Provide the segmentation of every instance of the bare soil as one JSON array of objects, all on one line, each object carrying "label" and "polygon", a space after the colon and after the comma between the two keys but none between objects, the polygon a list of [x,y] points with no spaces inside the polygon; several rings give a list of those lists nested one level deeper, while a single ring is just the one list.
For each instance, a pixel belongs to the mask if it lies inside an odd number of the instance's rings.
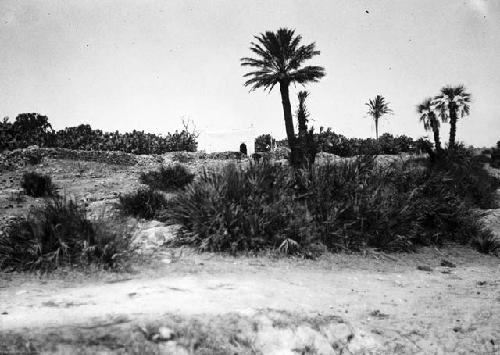
[{"label": "bare soil", "polygon": [[[117,354],[133,353],[170,354],[444,354],[500,354],[500,258],[480,254],[467,247],[422,248],[418,253],[386,254],[370,250],[363,254],[328,254],[317,260],[282,258],[266,255],[234,257],[209,253],[199,254],[188,248],[175,249],[158,246],[149,250],[128,272],[115,273],[99,270],[83,271],[64,269],[51,274],[0,273],[0,353]],[[138,186],[138,167],[114,167],[105,164],[50,160],[34,169],[51,175],[60,189],[88,204],[90,213],[107,206],[103,213],[112,213],[118,194],[135,190]],[[0,174],[0,215],[13,215],[26,213],[30,205],[40,201],[26,197],[14,203],[9,194],[15,192],[22,174],[20,170]]]}]

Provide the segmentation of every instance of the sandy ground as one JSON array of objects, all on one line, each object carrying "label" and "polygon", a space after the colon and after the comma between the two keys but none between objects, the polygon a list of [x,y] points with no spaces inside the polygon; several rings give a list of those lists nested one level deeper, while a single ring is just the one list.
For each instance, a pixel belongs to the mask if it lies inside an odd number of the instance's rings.
[{"label": "sandy ground", "polygon": [[[275,258],[267,255],[233,257],[214,254],[199,254],[189,249],[160,249],[145,262],[135,265],[131,271],[122,273],[97,272],[89,273],[67,270],[48,275],[0,273],[0,353],[16,350],[22,353],[80,353],[84,347],[91,353],[113,354],[118,353],[215,353],[213,349],[204,352],[194,345],[179,347],[182,329],[191,329],[192,319],[198,320],[207,327],[206,337],[225,336],[216,332],[228,323],[237,330],[240,341],[230,341],[232,348],[217,353],[310,354],[370,353],[383,354],[500,354],[500,258],[480,254],[468,248],[449,246],[441,249],[425,248],[414,254],[384,254],[370,251],[364,255],[326,255],[318,260]],[[104,203],[112,205],[118,193],[130,191],[138,187],[137,171],[90,163],[58,162],[37,168],[52,173],[57,184],[70,194],[80,196],[88,203]],[[155,324],[157,334],[163,323],[176,332],[177,342],[147,335],[143,324]],[[328,337],[323,327],[312,326],[311,319],[322,320],[333,327],[335,334],[346,331],[335,326],[346,325],[349,334]],[[15,188],[20,171],[1,175],[3,180],[11,189]],[[2,213],[22,213],[32,201],[28,199],[11,208],[3,209]],[[131,339],[146,344],[142,349],[116,346]],[[288,316],[278,325],[273,312],[286,312]],[[180,317],[191,325],[185,328],[172,321]],[[443,260],[453,263],[455,267],[441,266]],[[256,321],[254,329],[244,326]]]}]

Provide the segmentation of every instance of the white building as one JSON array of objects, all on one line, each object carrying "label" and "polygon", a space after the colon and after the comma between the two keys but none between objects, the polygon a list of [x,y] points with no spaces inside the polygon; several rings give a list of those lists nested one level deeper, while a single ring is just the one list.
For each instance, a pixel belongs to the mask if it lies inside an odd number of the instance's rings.
[{"label": "white building", "polygon": [[230,129],[222,131],[214,131],[209,129],[201,131],[198,140],[198,150],[203,150],[209,153],[211,152],[234,151],[239,151],[240,145],[241,143],[245,143],[247,147],[247,151],[249,155],[254,153],[254,142],[256,137],[254,128],[252,124],[250,127],[239,129]]}]

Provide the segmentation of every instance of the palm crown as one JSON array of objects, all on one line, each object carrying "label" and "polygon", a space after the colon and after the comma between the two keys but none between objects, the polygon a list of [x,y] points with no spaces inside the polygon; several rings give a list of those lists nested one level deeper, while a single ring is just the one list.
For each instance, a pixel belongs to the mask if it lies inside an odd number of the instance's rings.
[{"label": "palm crown", "polygon": [[304,45],[300,45],[302,38],[300,35],[295,35],[295,31],[285,28],[281,28],[275,32],[267,31],[259,36],[254,36],[256,41],[251,43],[250,49],[258,58],[253,58],[245,57],[241,59],[241,65],[258,68],[254,71],[249,72],[243,76],[249,79],[245,82],[245,86],[251,86],[251,91],[260,88],[271,91],[277,83],[282,83],[286,84],[295,83],[304,84],[310,82],[316,82],[325,75],[324,68],[319,66],[307,66],[301,67],[304,62],[321,53],[315,49],[315,43]]},{"label": "palm crown", "polygon": [[470,109],[471,95],[468,93],[463,85],[460,85],[455,87],[449,86],[443,87],[440,94],[433,99],[431,103],[433,109],[438,112],[441,119],[444,122],[450,121],[449,149],[455,147],[456,123],[459,118],[462,118],[470,113]]},{"label": "palm crown", "polygon": [[438,118],[437,118],[432,105],[432,99],[427,97],[421,104],[417,105],[416,111],[420,116],[420,121],[424,124],[424,129],[428,131],[432,130],[434,135],[434,143],[437,151],[441,152],[441,143],[439,135],[439,130],[440,124]]},{"label": "palm crown", "polygon": [[466,92],[465,86],[461,85],[456,87],[446,86],[441,89],[441,93],[432,100],[433,109],[437,111],[442,121],[446,122],[454,116],[458,119],[470,114],[470,109],[471,95]]},{"label": "palm crown", "polygon": [[440,126],[439,121],[436,116],[433,110],[432,103],[432,99],[427,97],[421,104],[417,105],[417,112],[420,116],[420,121],[424,124],[424,129],[428,131]]},{"label": "palm crown", "polygon": [[378,95],[372,100],[365,104],[370,108],[367,113],[374,119],[376,131],[376,136],[378,140],[378,124],[379,118],[386,114],[394,112],[389,107],[389,103],[385,101],[385,97]]}]

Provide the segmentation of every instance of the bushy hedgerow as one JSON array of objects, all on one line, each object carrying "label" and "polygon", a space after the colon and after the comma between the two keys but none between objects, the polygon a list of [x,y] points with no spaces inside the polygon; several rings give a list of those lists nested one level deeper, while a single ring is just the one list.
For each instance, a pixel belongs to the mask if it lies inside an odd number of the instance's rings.
[{"label": "bushy hedgerow", "polygon": [[[488,201],[493,192],[494,184],[482,189],[483,176],[472,163],[464,168],[473,178],[465,179],[465,173],[436,166],[431,167],[405,162],[382,168],[376,165],[373,157],[366,156],[346,161],[316,165],[308,170],[295,171],[283,166],[267,164],[251,165],[247,168],[230,165],[217,172],[204,172],[199,179],[189,186],[170,202],[162,217],[168,221],[182,225],[179,242],[196,246],[203,250],[220,251],[243,251],[272,249],[295,253],[309,254],[326,249],[334,251],[345,250],[360,250],[366,247],[374,247],[389,251],[412,250],[419,245],[439,245],[446,241],[468,243],[483,232],[473,208]],[[467,187],[470,192],[461,191]]]},{"label": "bushy hedgerow", "polygon": [[162,154],[175,151],[188,151],[193,152],[197,150],[198,142],[197,143],[198,133],[185,123],[183,130],[161,136],[140,131],[134,131],[130,133],[108,132],[92,129],[90,125],[84,124],[74,127],[68,127],[62,130],[54,131],[51,126],[47,117],[36,113],[24,113],[18,115],[13,122],[9,122],[8,118],[4,118],[0,123],[0,152],[7,149],[25,148],[32,145],[43,147],[64,148],[76,150],[88,150],[121,151],[134,154]]},{"label": "bushy hedgerow", "polygon": [[152,219],[156,217],[159,211],[162,211],[166,205],[167,201],[162,193],[148,188],[142,188],[137,191],[129,194],[123,195],[119,197],[119,206],[124,214],[146,219]]},{"label": "bushy hedgerow", "polygon": [[[350,157],[360,155],[375,155],[379,154],[390,155],[394,155],[402,153],[420,153],[426,151],[421,144],[429,144],[432,148],[432,143],[423,139],[415,140],[404,135],[396,136],[386,133],[380,136],[378,140],[371,138],[348,138],[340,134],[336,133],[329,128],[325,130],[321,128],[319,133],[314,133],[313,136],[318,151],[334,154],[343,157]],[[278,147],[288,147],[288,141],[286,139],[276,142]]]},{"label": "bushy hedgerow", "polygon": [[150,188],[165,191],[169,191],[179,189],[192,182],[194,178],[194,174],[189,171],[185,166],[176,163],[175,165],[166,167],[162,165],[159,170],[154,171],[150,171],[146,173],[141,173],[140,178],[141,183],[148,185]]},{"label": "bushy hedgerow", "polygon": [[35,269],[50,270],[62,266],[87,265],[93,263],[111,268],[115,268],[122,264],[130,252],[130,235],[125,231],[121,222],[103,221],[92,221],[87,218],[84,207],[77,205],[75,201],[60,197],[55,197],[45,201],[44,205],[32,209],[26,219],[18,221],[9,227],[0,237],[0,269],[29,270]]},{"label": "bushy hedgerow", "polygon": [[41,174],[34,172],[27,172],[23,174],[21,182],[21,186],[25,191],[27,195],[38,198],[38,197],[53,196],[56,191],[50,176]]}]

